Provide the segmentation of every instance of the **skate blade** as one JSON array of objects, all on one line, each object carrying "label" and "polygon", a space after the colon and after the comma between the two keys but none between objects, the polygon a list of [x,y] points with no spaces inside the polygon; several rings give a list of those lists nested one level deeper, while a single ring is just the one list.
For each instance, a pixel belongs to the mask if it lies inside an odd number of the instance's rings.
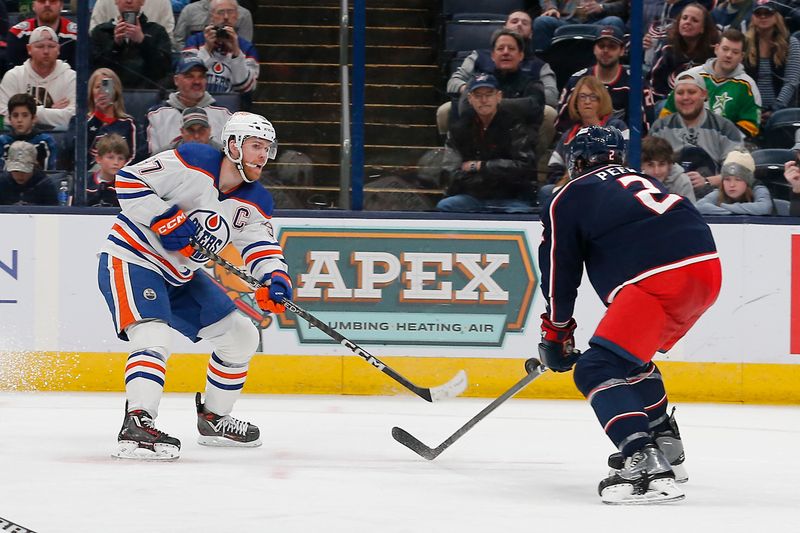
[{"label": "skate blade", "polygon": [[217,447],[243,447],[248,448],[261,446],[262,442],[260,438],[254,441],[248,442],[240,442],[228,438],[215,436],[207,436],[199,435],[197,443],[204,446]]},{"label": "skate blade", "polygon": [[648,490],[643,494],[633,494],[633,485],[627,484],[621,484],[608,487],[602,492],[601,496],[603,503],[610,505],[652,505],[669,503],[679,501],[685,499],[685,493],[678,489],[673,479],[666,478],[651,481]]},{"label": "skate blade", "polygon": [[166,444],[155,444],[155,450],[139,447],[138,443],[130,441],[120,441],[118,449],[110,454],[113,458],[127,460],[150,461],[176,461],[180,457],[179,453],[180,449],[174,446]]}]

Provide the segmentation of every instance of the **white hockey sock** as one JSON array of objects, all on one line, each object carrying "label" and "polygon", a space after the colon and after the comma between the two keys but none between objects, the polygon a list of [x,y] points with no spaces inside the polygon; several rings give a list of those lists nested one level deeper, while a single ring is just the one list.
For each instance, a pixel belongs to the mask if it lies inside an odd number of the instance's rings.
[{"label": "white hockey sock", "polygon": [[206,410],[219,415],[229,415],[240,394],[247,376],[249,363],[235,364],[222,361],[216,354],[212,353],[208,363],[205,406]]},{"label": "white hockey sock", "polygon": [[128,358],[125,370],[126,394],[128,402],[128,411],[143,409],[149,413],[153,418],[157,417],[160,400],[162,396],[166,370],[166,358],[156,350],[146,349],[131,353]]}]

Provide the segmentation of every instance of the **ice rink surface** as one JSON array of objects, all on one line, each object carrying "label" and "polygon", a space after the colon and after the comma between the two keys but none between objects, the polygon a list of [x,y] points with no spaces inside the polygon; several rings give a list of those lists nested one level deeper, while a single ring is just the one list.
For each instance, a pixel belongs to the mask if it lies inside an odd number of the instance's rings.
[{"label": "ice rink surface", "polygon": [[166,394],[157,426],[182,440],[182,457],[176,462],[155,464],[111,459],[125,403],[122,394],[80,393],[0,393],[0,517],[42,533],[313,532],[381,533],[564,532],[800,532],[800,407],[679,404],[677,414],[687,452],[687,498],[682,502],[661,506],[613,507],[601,504],[595,488],[606,472],[605,459],[612,450],[587,404],[579,401],[510,400],[430,463],[391,439],[390,428],[398,424],[430,446],[438,445],[491,400],[461,398],[431,405],[415,397],[266,396],[244,395],[233,414],[260,425],[264,446],[253,449],[208,448],[197,445],[193,397],[186,394]]}]

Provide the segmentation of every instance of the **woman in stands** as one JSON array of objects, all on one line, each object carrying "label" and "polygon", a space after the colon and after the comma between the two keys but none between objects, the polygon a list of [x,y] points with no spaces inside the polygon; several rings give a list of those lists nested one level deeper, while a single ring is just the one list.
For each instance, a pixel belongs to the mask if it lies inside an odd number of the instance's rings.
[{"label": "woman in stands", "polygon": [[700,213],[707,215],[771,215],[775,213],[775,209],[769,189],[755,179],[755,161],[748,151],[732,151],[723,162],[721,174],[722,180],[718,188],[700,199],[696,205]]},{"label": "woman in stands", "polygon": [[87,144],[89,151],[87,162],[89,167],[93,167],[97,153],[96,145],[101,138],[112,133],[116,133],[125,139],[129,147],[131,160],[136,157],[137,131],[135,119],[125,112],[123,97],[123,88],[119,77],[111,70],[107,68],[98,68],[91,75],[88,82],[88,105]]},{"label": "woman in stands", "polygon": [[678,18],[671,26],[668,33],[667,43],[659,51],[650,74],[650,84],[656,100],[665,99],[673,88],[676,75],[695,66],[703,64],[709,58],[714,57],[714,46],[719,40],[719,32],[709,12],[704,6],[697,3],[692,3],[683,8]]},{"label": "woman in stands", "polygon": [[574,124],[571,128],[563,133],[554,150],[548,162],[548,184],[541,187],[538,196],[539,205],[543,205],[553,193],[555,188],[566,182],[567,177],[567,160],[571,142],[582,128],[594,125],[607,126],[613,126],[622,132],[624,137],[628,139],[628,127],[625,122],[613,116],[613,109],[610,95],[604,84],[594,76],[585,76],[578,81],[567,102],[567,110]]},{"label": "woman in stands", "polygon": [[763,125],[774,111],[788,107],[793,107],[797,105],[796,95],[800,81],[800,43],[795,38],[791,38],[783,17],[772,2],[765,0],[758,0],[755,4],[746,38],[744,65],[746,72],[755,80],[762,98],[762,109],[761,120]]}]

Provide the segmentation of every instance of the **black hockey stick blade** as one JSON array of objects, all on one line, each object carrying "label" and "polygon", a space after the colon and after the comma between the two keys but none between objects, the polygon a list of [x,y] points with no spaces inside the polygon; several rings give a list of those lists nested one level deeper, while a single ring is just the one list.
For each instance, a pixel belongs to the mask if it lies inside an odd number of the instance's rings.
[{"label": "black hockey stick blade", "polygon": [[[460,395],[466,388],[468,383],[465,371],[461,370],[447,382],[441,385],[429,388],[420,387],[416,385],[359,346],[291,300],[284,298],[281,302],[286,308],[316,327],[338,343],[349,349],[368,363],[393,379],[404,387],[428,402],[438,401]],[[264,286],[262,283],[198,242],[193,241],[192,245],[194,249],[202,253],[212,261],[255,288]]]},{"label": "black hockey stick blade", "polygon": [[527,374],[499,397],[493,401],[443,442],[435,448],[429,447],[405,430],[399,427],[392,427],[392,435],[395,440],[427,460],[433,460],[460,438],[479,422],[503,403],[515,395],[548,369],[536,359],[532,358],[524,362]]}]

